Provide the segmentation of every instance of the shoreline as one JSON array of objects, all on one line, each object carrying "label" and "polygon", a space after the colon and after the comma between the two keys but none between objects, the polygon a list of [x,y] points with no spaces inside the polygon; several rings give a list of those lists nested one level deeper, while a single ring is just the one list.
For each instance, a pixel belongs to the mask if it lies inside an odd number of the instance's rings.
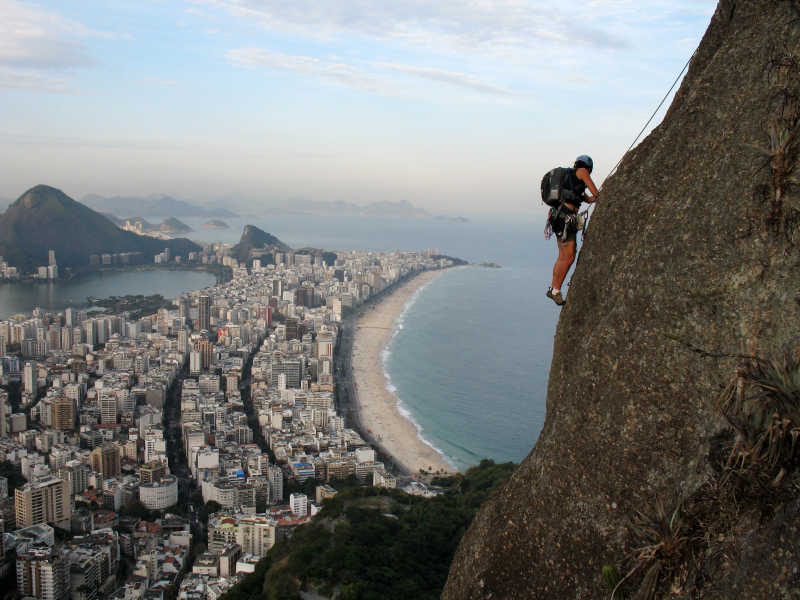
[{"label": "shoreline", "polygon": [[458,471],[442,453],[422,437],[420,426],[404,415],[402,411],[407,411],[394,391],[390,390],[384,362],[385,352],[396,333],[397,322],[405,312],[419,290],[441,274],[443,270],[423,272],[413,277],[355,317],[350,361],[354,383],[353,401],[359,414],[358,421],[363,433],[403,471],[414,476],[421,471],[451,473]]}]

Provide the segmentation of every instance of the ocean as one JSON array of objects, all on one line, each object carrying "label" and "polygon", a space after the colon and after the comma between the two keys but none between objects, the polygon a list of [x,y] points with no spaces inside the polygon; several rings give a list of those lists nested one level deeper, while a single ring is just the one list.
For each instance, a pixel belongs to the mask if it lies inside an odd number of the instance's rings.
[{"label": "ocean", "polygon": [[463,470],[485,458],[501,462],[522,460],[534,445],[544,424],[546,392],[555,328],[560,310],[544,294],[550,282],[556,251],[555,241],[543,239],[544,217],[521,219],[486,219],[463,223],[358,217],[309,217],[279,214],[268,219],[228,220],[230,230],[202,230],[201,224],[185,221],[200,231],[196,236],[219,241],[236,241],[246,221],[256,225],[295,247],[310,246],[325,248],[386,251],[437,248],[439,252],[474,262],[496,261],[502,268],[467,267],[449,270],[419,290],[408,303],[382,359],[389,384],[400,400],[401,410],[415,422],[422,437]]},{"label": "ocean", "polygon": [[[554,336],[559,310],[544,294],[549,284],[556,253],[555,241],[543,238],[544,214],[539,218],[507,219],[476,219],[468,223],[366,217],[282,215],[226,219],[230,229],[207,229],[201,219],[181,219],[196,230],[187,236],[198,241],[237,242],[245,224],[254,224],[296,248],[308,246],[334,250],[420,250],[431,249],[475,263],[494,261],[503,268],[466,267],[448,270],[423,288],[408,302],[383,361],[389,383],[395,390],[403,410],[415,422],[423,438],[444,453],[461,470],[488,458],[499,462],[523,460],[533,446],[544,424],[546,389]],[[72,283],[0,286],[0,314],[32,310],[31,303],[57,310],[85,297],[132,293],[160,293],[167,298],[214,283],[210,273],[137,271],[109,274]]]}]

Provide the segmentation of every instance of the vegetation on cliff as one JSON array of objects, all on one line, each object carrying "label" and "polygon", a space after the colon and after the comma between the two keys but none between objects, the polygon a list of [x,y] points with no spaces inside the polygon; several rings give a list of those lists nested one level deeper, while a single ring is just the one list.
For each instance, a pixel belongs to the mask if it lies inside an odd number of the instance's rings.
[{"label": "vegetation on cliff", "polygon": [[433,498],[411,496],[401,491],[366,487],[347,488],[324,503],[322,510],[311,523],[298,529],[291,538],[275,546],[259,564],[255,573],[247,577],[224,596],[225,600],[240,600],[256,598],[271,600],[299,598],[299,590],[313,590],[318,594],[343,600],[432,599],[439,598],[455,548],[478,508],[493,490],[510,475],[515,465],[511,463],[498,464],[485,460],[462,475],[436,481],[446,487],[446,492]]}]

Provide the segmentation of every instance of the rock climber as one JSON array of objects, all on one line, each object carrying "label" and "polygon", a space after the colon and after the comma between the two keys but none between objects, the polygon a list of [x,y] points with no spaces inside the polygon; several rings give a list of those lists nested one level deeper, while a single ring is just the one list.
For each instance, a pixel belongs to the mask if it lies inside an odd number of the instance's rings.
[{"label": "rock climber", "polygon": [[[582,202],[593,203],[597,201],[600,194],[591,177],[593,166],[593,160],[587,155],[581,155],[576,158],[573,166],[569,171],[569,185],[574,194],[575,201],[565,201],[559,208],[551,210],[549,219],[553,227],[553,231],[557,233],[558,256],[553,269],[552,283],[545,295],[559,305],[563,305],[565,301],[561,292],[561,287],[575,258],[577,233],[579,229],[578,220],[578,211]],[[591,192],[591,196],[586,195],[587,188]],[[559,231],[564,234],[558,236]]]}]

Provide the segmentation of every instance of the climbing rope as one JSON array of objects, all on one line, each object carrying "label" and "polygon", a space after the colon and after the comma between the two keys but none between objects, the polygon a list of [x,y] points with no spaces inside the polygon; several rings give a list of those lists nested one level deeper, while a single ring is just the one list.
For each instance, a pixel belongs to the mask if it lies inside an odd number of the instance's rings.
[{"label": "climbing rope", "polygon": [[650,117],[640,131],[634,140],[613,168],[606,177],[606,179],[614,173],[626,155],[634,146],[658,112],[680,79],[699,49],[699,45],[689,58],[672,84]]},{"label": "climbing rope", "polygon": [[[613,168],[608,174],[604,180],[608,179],[616,170],[630,150],[632,149],[657,114],[688,67],[691,61],[697,53],[699,46],[689,58],[656,108],[628,148],[623,154]],[[588,229],[589,221],[588,208],[582,238],[585,238]],[[593,215],[594,210],[591,211]]]}]

